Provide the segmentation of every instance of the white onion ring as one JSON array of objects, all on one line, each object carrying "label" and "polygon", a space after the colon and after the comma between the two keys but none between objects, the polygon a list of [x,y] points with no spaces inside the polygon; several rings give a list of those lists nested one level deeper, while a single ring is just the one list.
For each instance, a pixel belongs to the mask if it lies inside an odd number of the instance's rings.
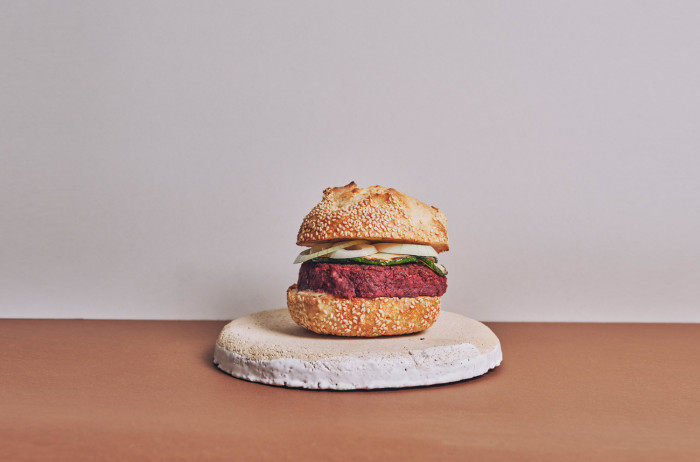
[{"label": "white onion ring", "polygon": [[369,244],[359,244],[344,248],[339,249],[328,255],[329,258],[336,259],[344,259],[362,257],[368,256],[377,253],[377,249],[373,245]]},{"label": "white onion ring", "polygon": [[365,244],[368,242],[365,240],[352,240],[350,241],[346,241],[335,244],[326,248],[315,251],[311,251],[315,249],[313,248],[304,250],[298,255],[294,261],[294,263],[302,263],[317,257],[326,255],[332,253],[337,250],[355,245],[361,244]]},{"label": "white onion ring", "polygon": [[429,257],[437,257],[438,255],[435,249],[429,245],[423,245],[403,243],[377,243],[373,245],[381,252],[402,255],[424,256]]}]

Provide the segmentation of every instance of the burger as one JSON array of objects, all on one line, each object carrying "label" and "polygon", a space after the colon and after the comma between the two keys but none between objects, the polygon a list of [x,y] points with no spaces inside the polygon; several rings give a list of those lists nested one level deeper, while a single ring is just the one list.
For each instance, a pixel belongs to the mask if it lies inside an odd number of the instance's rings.
[{"label": "burger", "polygon": [[298,255],[294,263],[301,263],[297,282],[287,289],[287,308],[295,323],[316,333],[355,337],[371,337],[407,334],[425,330],[436,321],[440,313],[441,297],[447,289],[446,270],[438,261],[438,253],[449,250],[445,215],[440,210],[394,189],[377,186],[361,188],[352,182],[345,186],[324,189],[321,201],[304,218],[297,236],[297,245],[309,247]]}]

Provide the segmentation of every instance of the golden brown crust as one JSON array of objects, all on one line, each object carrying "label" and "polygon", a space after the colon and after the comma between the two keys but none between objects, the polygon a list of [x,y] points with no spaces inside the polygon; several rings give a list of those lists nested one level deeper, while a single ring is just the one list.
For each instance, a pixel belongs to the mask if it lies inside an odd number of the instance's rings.
[{"label": "golden brown crust", "polygon": [[449,250],[448,239],[446,228],[447,220],[443,212],[412,197],[393,189],[380,186],[372,186],[368,188],[359,188],[352,182],[346,186],[324,189],[322,201],[314,207],[304,219],[297,236],[297,245],[310,246],[317,242],[356,239],[364,239],[381,242],[400,242],[429,245],[433,246],[438,252]]},{"label": "golden brown crust", "polygon": [[371,299],[365,298],[346,299],[333,297],[332,295],[310,291],[298,291],[295,283],[287,291],[287,306],[293,320],[299,325],[316,333],[342,336],[371,337],[386,335],[399,335],[417,332],[427,329],[436,321],[439,315],[441,302],[440,297],[383,297]]}]

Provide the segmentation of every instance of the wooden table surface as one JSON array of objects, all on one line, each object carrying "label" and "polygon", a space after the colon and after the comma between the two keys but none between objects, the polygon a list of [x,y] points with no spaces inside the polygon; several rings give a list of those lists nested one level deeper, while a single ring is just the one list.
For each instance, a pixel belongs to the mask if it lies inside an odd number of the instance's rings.
[{"label": "wooden table surface", "polygon": [[240,381],[221,372],[212,365],[213,344],[224,322],[180,321],[0,320],[0,460],[321,460],[649,460],[700,461],[700,324],[651,324],[488,323],[503,342],[504,364],[483,377],[453,384],[411,389],[344,392],[287,389]]}]

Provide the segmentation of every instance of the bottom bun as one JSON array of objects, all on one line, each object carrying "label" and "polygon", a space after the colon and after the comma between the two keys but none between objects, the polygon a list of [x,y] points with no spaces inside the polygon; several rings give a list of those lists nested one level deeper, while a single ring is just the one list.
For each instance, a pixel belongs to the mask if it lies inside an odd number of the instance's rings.
[{"label": "bottom bun", "polygon": [[441,297],[420,296],[416,297],[403,297],[355,298],[351,299],[337,298],[329,294],[310,291],[298,291],[295,283],[287,291],[287,306],[292,319],[300,326],[317,333],[343,336],[366,337],[374,337],[386,335],[399,335],[417,332],[427,329],[437,320],[440,312]]}]

